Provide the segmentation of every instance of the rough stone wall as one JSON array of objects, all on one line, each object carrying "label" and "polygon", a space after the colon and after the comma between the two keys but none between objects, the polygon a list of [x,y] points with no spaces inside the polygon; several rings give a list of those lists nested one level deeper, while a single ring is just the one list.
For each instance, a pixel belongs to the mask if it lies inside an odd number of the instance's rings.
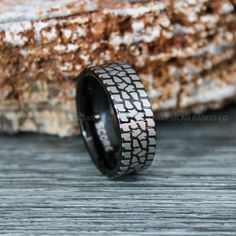
[{"label": "rough stone wall", "polygon": [[106,61],[126,60],[133,65],[140,75],[149,94],[154,110],[159,114],[167,116],[178,113],[195,112],[201,112],[207,108],[218,108],[235,99],[236,91],[236,65],[235,61],[236,45],[236,0],[193,0],[121,1],[109,0],[75,1],[71,0],[45,1],[12,0],[0,2],[0,130],[9,132],[26,131],[42,132],[64,136],[75,134],[78,130],[75,113],[75,83],[76,77],[85,66],[101,64]]}]

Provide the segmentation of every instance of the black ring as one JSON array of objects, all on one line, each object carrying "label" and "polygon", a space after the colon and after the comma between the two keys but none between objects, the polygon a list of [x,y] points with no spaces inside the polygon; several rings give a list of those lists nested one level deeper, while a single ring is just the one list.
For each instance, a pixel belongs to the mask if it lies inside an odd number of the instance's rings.
[{"label": "black ring", "polygon": [[110,177],[115,178],[144,169],[150,166],[154,159],[156,147],[156,131],[154,117],[149,99],[141,81],[131,66],[124,62],[117,62],[87,69],[80,74],[77,81],[77,93],[76,97],[78,117],[83,138],[93,160],[102,173]]}]

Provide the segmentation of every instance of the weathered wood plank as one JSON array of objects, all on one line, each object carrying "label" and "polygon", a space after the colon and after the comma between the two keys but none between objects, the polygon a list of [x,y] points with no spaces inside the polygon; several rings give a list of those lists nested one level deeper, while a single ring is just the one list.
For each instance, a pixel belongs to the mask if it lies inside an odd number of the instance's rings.
[{"label": "weathered wood plank", "polygon": [[[14,136],[0,136],[0,235],[7,235],[139,235],[235,235],[236,229],[236,137],[236,111],[232,108],[219,113],[209,113],[204,119],[212,118],[217,121],[208,121],[162,122],[158,124],[159,133],[158,156],[152,168],[137,175],[116,181],[112,181],[100,175],[91,161],[80,137],[61,139],[55,137],[26,134]],[[221,121],[227,117],[228,121]]]}]

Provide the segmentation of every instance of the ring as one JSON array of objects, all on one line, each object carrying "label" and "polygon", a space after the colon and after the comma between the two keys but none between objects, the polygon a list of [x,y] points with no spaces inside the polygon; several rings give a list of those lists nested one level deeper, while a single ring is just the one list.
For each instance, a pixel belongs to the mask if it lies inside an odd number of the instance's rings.
[{"label": "ring", "polygon": [[93,161],[101,172],[108,177],[115,178],[142,170],[148,168],[152,163],[155,155],[156,147],[156,132],[154,116],[148,96],[141,81],[131,66],[124,62],[117,62],[115,63],[106,64],[96,67],[91,67],[83,71],[78,77],[77,82],[76,103],[79,122],[83,138]]}]

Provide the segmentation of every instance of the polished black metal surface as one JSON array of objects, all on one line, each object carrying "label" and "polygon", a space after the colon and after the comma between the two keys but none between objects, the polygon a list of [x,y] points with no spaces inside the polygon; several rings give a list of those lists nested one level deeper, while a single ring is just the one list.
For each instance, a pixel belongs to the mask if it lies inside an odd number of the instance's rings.
[{"label": "polished black metal surface", "polygon": [[77,103],[78,116],[84,140],[92,158],[99,169],[106,175],[110,177],[118,177],[139,171],[150,166],[153,160],[155,154],[156,138],[155,124],[154,117],[149,100],[142,83],[134,70],[127,64],[123,62],[117,62],[87,69],[79,76],[77,86],[77,95],[76,99]]}]

